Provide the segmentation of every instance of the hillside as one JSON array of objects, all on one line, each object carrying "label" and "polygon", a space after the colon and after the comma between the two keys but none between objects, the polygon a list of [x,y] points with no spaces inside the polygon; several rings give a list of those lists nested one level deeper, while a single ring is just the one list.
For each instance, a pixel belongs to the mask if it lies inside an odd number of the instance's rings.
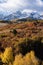
[{"label": "hillside", "polygon": [[[7,62],[7,65],[24,65],[25,62],[25,65],[43,65],[43,20],[36,20],[36,21],[35,20],[28,20],[29,19],[25,20],[26,21],[22,20],[22,21],[21,20],[18,20],[16,21],[17,22],[17,21],[21,21],[21,22],[18,23],[14,23],[15,21],[10,21],[13,22],[13,23],[9,23],[9,24],[7,24],[6,26],[2,26],[2,27],[0,27],[0,58],[3,64],[4,63],[6,65]],[[22,21],[24,21],[23,23]],[[9,54],[9,55],[6,54]],[[10,56],[10,55],[12,55]],[[35,60],[33,61],[33,60]],[[8,56],[8,57],[7,57]],[[32,63],[32,64],[31,64]]]}]

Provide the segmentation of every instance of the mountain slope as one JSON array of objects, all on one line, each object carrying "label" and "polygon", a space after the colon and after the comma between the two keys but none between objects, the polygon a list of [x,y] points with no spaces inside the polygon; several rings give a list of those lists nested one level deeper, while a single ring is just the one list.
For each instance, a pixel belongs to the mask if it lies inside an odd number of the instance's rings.
[{"label": "mountain slope", "polygon": [[43,19],[43,15],[41,15],[37,12],[33,12],[29,13],[24,12],[22,13],[21,11],[18,11],[11,13],[8,15],[3,15],[3,13],[1,14],[0,12],[0,20],[10,20],[17,19],[28,18],[26,17],[33,19]]}]

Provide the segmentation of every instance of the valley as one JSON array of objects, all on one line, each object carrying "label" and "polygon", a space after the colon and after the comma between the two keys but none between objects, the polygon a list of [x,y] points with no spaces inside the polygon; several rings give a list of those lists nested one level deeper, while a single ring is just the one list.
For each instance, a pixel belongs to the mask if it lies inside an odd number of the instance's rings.
[{"label": "valley", "polygon": [[[3,23],[5,21],[1,21],[2,23],[0,23],[1,27],[0,25],[0,58],[3,64],[4,62],[4,65],[7,65],[5,64],[10,65],[11,64],[12,65],[16,65],[17,62],[17,65],[20,63],[20,65],[22,65],[23,62],[23,65],[24,65],[24,62],[26,62],[26,65],[28,65],[29,62],[30,64],[31,65],[32,62],[33,65],[37,64],[35,65],[40,65],[40,63],[43,65],[43,51],[42,53],[43,49],[43,20],[34,20],[28,19],[30,20],[26,19],[21,19],[23,20],[19,19],[20,20],[16,19],[18,20],[12,20],[11,23]],[[35,59],[34,63],[33,60],[33,59]],[[40,53],[40,57],[39,55]],[[20,61],[19,59],[20,57]],[[21,62],[18,62],[19,61]]]}]

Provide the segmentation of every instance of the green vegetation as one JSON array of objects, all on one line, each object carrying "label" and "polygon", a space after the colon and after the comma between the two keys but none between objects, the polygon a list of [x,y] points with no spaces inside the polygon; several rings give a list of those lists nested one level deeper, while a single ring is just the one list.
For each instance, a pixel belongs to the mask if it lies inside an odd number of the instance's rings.
[{"label": "green vegetation", "polygon": [[14,35],[18,34],[17,33],[16,29],[13,29],[13,30]]}]

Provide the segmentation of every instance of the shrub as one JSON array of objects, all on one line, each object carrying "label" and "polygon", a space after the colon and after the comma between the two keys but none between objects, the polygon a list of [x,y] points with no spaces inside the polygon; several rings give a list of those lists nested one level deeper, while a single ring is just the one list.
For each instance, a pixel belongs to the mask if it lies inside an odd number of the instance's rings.
[{"label": "shrub", "polygon": [[11,46],[10,48],[8,48],[10,47],[6,48],[4,53],[2,57],[3,64],[4,63],[14,62],[13,61],[13,54]]},{"label": "shrub", "polygon": [[13,30],[14,35],[18,34],[17,33],[16,29],[13,29]]},{"label": "shrub", "polygon": [[23,64],[28,65],[39,65],[39,61],[35,56],[34,52],[32,50],[29,54],[28,52],[23,58],[21,54],[17,55],[16,54],[15,60],[13,64],[14,65],[25,65]]},{"label": "shrub", "polygon": [[30,51],[30,53],[27,53],[25,57],[25,63],[28,63],[25,65],[39,65],[39,61],[35,56],[35,55],[34,51]]},{"label": "shrub", "polygon": [[15,56],[15,60],[13,64],[14,65],[24,65],[24,61],[22,57],[22,54],[17,55]]}]

